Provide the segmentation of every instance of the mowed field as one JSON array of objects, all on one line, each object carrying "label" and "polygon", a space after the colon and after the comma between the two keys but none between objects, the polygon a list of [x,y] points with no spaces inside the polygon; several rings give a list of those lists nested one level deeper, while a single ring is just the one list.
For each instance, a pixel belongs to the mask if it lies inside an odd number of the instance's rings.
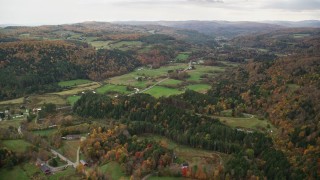
[{"label": "mowed field", "polygon": [[73,106],[75,102],[79,100],[81,97],[82,96],[76,95],[71,95],[73,96],[68,96],[67,98],[67,102],[71,105]]},{"label": "mowed field", "polygon": [[90,44],[97,49],[114,49],[127,50],[136,48],[140,48],[141,47],[143,43],[140,41],[113,41],[109,40],[107,41],[88,41],[89,45]]},{"label": "mowed field", "polygon": [[29,143],[24,140],[18,139],[14,140],[2,140],[1,142],[1,146],[7,147],[10,151],[11,150],[15,152],[22,153],[28,148],[26,147],[29,147],[33,145]]},{"label": "mowed field", "polygon": [[276,129],[268,120],[264,119],[260,119],[257,117],[253,115],[249,114],[244,114],[244,117],[233,117],[232,118],[231,113],[230,109],[225,111],[221,113],[225,115],[223,116],[215,116],[213,117],[217,118],[223,123],[231,127],[236,128],[242,128],[265,132],[270,130],[275,131]]},{"label": "mowed field", "polygon": [[89,83],[78,85],[75,87],[69,90],[62,91],[60,92],[51,93],[49,94],[54,94],[64,96],[74,95],[85,91],[92,91],[97,88],[101,86],[99,83],[95,82],[90,82],[92,83]]},{"label": "mowed field", "polygon": [[47,136],[47,137],[51,135],[57,131],[57,129],[51,128],[53,129],[38,130],[32,131],[32,133],[38,135],[43,136]]},{"label": "mowed field", "polygon": [[144,92],[144,93],[149,94],[157,98],[164,96],[166,97],[171,95],[175,95],[183,93],[185,91],[180,91],[176,89],[172,88],[169,88],[161,86],[156,86],[152,88]]},{"label": "mowed field", "polygon": [[63,81],[59,82],[58,85],[62,87],[68,87],[75,86],[83,84],[86,84],[92,82],[92,81],[85,79],[75,79],[77,80]]},{"label": "mowed field", "polygon": [[15,119],[13,120],[6,120],[0,121],[0,127],[6,129],[7,129],[11,126],[15,128],[18,128],[20,126],[21,122],[25,121],[22,119]]},{"label": "mowed field", "polygon": [[76,161],[77,155],[77,150],[80,145],[80,140],[64,140],[62,146],[59,150],[59,152],[60,152],[69,159],[74,162]]},{"label": "mowed field", "polygon": [[128,91],[127,88],[127,86],[123,85],[105,84],[107,85],[103,85],[103,86],[98,88],[97,90],[96,88],[96,92],[102,94],[110,92],[115,92],[123,94],[127,94],[131,92],[132,91]]},{"label": "mowed field", "polygon": [[[175,63],[155,69],[151,69],[147,67],[141,67],[130,73],[108,79],[104,82],[109,83],[109,84],[96,90],[99,93],[105,93],[109,91],[116,92],[124,94],[128,94],[130,92],[126,92],[125,86],[131,86],[139,89],[140,91],[149,87],[164,79],[168,76],[168,71],[173,70],[181,69],[185,69],[189,66],[185,63]],[[204,82],[204,77],[213,77],[225,70],[225,67],[210,66],[198,65],[194,65],[195,69],[186,71],[190,76],[189,78],[182,80],[171,79],[167,79],[158,84],[152,88],[143,92],[158,98],[157,97],[174,95],[182,93],[187,89],[189,89],[203,93],[210,89],[211,85]]]},{"label": "mowed field", "polygon": [[3,180],[21,180],[40,179],[46,179],[47,177],[43,174],[39,168],[32,163],[26,163],[16,166],[14,166],[13,169],[9,170],[5,168],[0,169],[0,179]]},{"label": "mowed field", "polygon": [[99,168],[102,173],[106,173],[110,175],[112,179],[117,180],[123,179],[124,180],[131,179],[125,175],[121,169],[120,164],[117,162],[111,161],[104,165],[99,167]]}]

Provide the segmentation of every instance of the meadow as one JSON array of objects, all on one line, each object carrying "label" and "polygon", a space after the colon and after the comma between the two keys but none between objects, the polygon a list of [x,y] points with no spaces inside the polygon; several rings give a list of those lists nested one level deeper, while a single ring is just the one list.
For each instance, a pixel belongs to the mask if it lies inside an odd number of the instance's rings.
[{"label": "meadow", "polygon": [[127,86],[121,85],[107,84],[103,86],[102,86],[97,89],[96,90],[97,93],[102,94],[109,92],[116,92],[124,94],[127,94],[131,92],[127,90]]},{"label": "meadow", "polygon": [[172,95],[175,95],[183,93],[183,91],[179,91],[179,90],[173,88],[169,88],[161,86],[156,86],[152,88],[144,92],[144,93],[149,94],[157,98],[164,96],[165,97]]},{"label": "meadow", "polygon": [[23,164],[12,167],[14,168],[10,170],[4,168],[0,169],[0,179],[7,180],[13,179],[14,180],[20,180],[39,179],[46,179],[46,176],[42,173],[40,169],[32,163],[25,163]]},{"label": "meadow", "polygon": [[[212,77],[225,70],[225,67],[210,66],[198,65],[194,65],[195,69],[186,71],[191,76],[185,80],[167,79],[158,84],[152,88],[144,92],[158,98],[162,96],[168,96],[183,93],[185,89],[189,89],[203,93],[212,87],[210,84],[205,84],[202,80],[204,75],[207,77]],[[157,83],[158,81],[162,80],[168,76],[168,71],[180,69],[185,69],[189,66],[186,64],[179,63],[176,63],[161,67],[157,69],[151,69],[147,67],[142,67],[138,68],[134,71],[123,75],[110,78],[104,82],[110,83],[109,88],[117,92],[126,94],[123,86],[130,86],[138,88],[142,90]],[[109,90],[105,90],[99,93],[104,93]],[[103,87],[102,89],[108,89],[108,84],[107,87]],[[115,85],[121,86],[121,88],[116,86]]]},{"label": "meadow", "polygon": [[68,87],[75,86],[83,84],[86,84],[92,82],[92,81],[85,79],[75,79],[77,80],[62,81],[58,83],[59,86],[64,87]]},{"label": "meadow", "polygon": [[15,151],[13,152],[23,153],[27,148],[28,147],[32,146],[33,145],[25,141],[20,139],[15,139],[17,140],[3,140],[1,141],[1,145],[6,147],[10,150]]},{"label": "meadow", "polygon": [[57,131],[58,130],[53,128],[51,129],[37,130],[31,132],[34,134],[42,136],[47,136],[47,137],[51,135]]},{"label": "meadow", "polygon": [[77,157],[77,152],[78,148],[80,145],[80,140],[64,140],[62,144],[62,147],[57,150],[60,152],[62,152],[62,154],[72,161],[75,162]]},{"label": "meadow", "polygon": [[231,112],[227,111],[225,112],[221,112],[226,116],[214,116],[217,118],[223,123],[231,127],[236,128],[242,128],[255,130],[264,132],[268,130],[272,130],[275,131],[276,129],[268,120],[264,119],[260,119],[253,115],[247,114],[245,114],[245,117],[231,117]]},{"label": "meadow", "polygon": [[68,96],[67,98],[67,102],[71,105],[73,106],[75,102],[79,100],[81,97],[82,96],[76,95],[71,95],[73,96]]},{"label": "meadow", "polygon": [[129,179],[129,177],[126,177],[126,176],[123,172],[121,168],[119,163],[112,161],[104,165],[99,167],[99,168],[102,173],[106,173],[110,175],[111,177],[111,179]]}]

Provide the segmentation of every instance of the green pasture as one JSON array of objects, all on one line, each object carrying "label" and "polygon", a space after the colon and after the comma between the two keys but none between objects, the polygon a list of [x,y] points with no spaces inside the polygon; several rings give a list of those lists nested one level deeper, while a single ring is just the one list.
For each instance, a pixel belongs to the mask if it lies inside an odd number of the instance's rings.
[{"label": "green pasture", "polygon": [[75,79],[77,80],[62,81],[58,83],[59,86],[64,87],[68,87],[75,86],[83,84],[86,84],[92,82],[92,81],[85,79]]}]

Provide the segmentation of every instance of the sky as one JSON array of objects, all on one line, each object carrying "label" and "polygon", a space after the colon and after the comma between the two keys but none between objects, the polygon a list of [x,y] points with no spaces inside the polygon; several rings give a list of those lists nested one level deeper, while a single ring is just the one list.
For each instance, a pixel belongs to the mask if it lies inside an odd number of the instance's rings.
[{"label": "sky", "polygon": [[170,21],[193,20],[216,20],[239,21],[254,21],[277,20],[299,21],[302,20],[320,20],[320,0],[0,0],[0,24],[40,25],[43,24],[62,24],[89,21],[152,21],[165,20]]}]

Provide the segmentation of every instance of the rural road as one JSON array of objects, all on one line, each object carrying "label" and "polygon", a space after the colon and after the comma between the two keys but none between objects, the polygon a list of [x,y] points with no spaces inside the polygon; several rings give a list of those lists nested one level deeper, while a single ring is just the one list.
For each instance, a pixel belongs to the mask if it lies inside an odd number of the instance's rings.
[{"label": "rural road", "polygon": [[[69,166],[70,165],[72,165],[75,169],[79,163],[78,161],[74,163],[70,160],[55,150],[51,149],[49,150],[53,153],[52,154],[56,155],[61,159],[67,162]],[[77,153],[78,153],[77,156],[77,161],[79,157],[79,152],[80,148],[79,146]]]}]

